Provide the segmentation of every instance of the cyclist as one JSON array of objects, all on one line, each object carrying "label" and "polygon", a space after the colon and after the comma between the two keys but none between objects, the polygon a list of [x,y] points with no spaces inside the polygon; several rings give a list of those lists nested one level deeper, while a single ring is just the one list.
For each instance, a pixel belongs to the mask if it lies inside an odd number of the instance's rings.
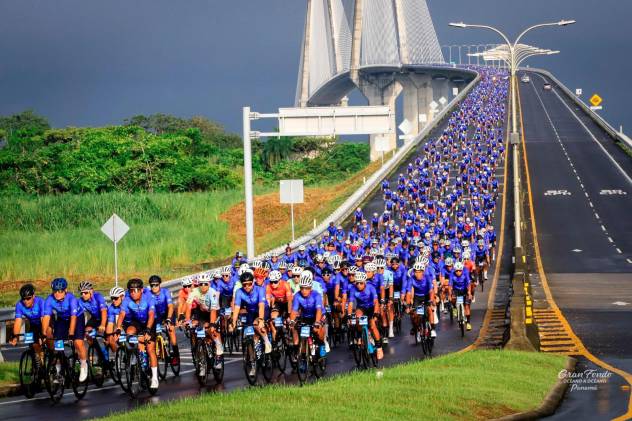
[{"label": "cyclist", "polygon": [[294,297],[292,305],[292,310],[290,314],[290,325],[293,331],[293,342],[295,347],[298,346],[298,332],[295,326],[297,318],[300,316],[299,324],[307,325],[311,325],[319,344],[325,345],[325,332],[323,328],[324,321],[323,314],[323,296],[312,289],[313,283],[313,277],[312,273],[308,271],[301,272],[299,283],[299,291]]},{"label": "cyclist", "polygon": [[189,294],[192,288],[192,278],[189,276],[182,279],[181,284],[181,288],[178,294],[178,298],[177,313],[178,314],[177,325],[180,326],[185,319],[185,314],[187,306],[187,302]]},{"label": "cyclist", "polygon": [[94,291],[93,284],[89,281],[82,281],[79,285],[78,290],[80,294],[80,298],[79,303],[88,319],[85,325],[85,331],[89,332],[96,328],[100,335],[101,334],[105,333],[107,321],[107,305],[103,296],[100,292]]},{"label": "cyclist", "polygon": [[[87,350],[84,340],[85,328],[83,312],[81,307],[76,297],[67,291],[68,284],[66,278],[55,278],[51,284],[52,293],[45,299],[42,323],[42,332],[46,335],[49,340],[69,340],[73,341],[80,360],[80,370],[79,381],[82,382],[86,381],[88,375],[87,356]],[[61,373],[61,366],[57,365],[57,374]]]},{"label": "cyclist", "polygon": [[129,295],[124,298],[117,320],[117,333],[119,333],[123,328],[128,336],[134,335],[143,336],[144,342],[139,342],[139,350],[148,352],[151,371],[151,375],[150,388],[156,390],[159,385],[156,350],[155,345],[155,316],[156,312],[154,299],[147,294],[143,294],[143,280],[136,278],[128,280],[127,287]]},{"label": "cyclist", "polygon": [[419,261],[414,263],[412,270],[413,274],[409,280],[407,289],[408,295],[408,302],[413,309],[410,314],[413,327],[410,334],[417,334],[419,326],[421,321],[419,315],[413,310],[422,305],[425,307],[428,320],[431,326],[431,337],[436,337],[434,314],[435,293],[434,292],[434,274],[429,270],[424,262]]},{"label": "cyclist", "polygon": [[472,296],[472,283],[471,285],[469,274],[464,271],[464,267],[462,262],[457,262],[454,266],[454,272],[450,275],[449,288],[453,306],[455,309],[456,299],[457,296],[464,296],[464,305],[466,321],[466,327],[468,331],[471,330],[470,317],[470,307]]},{"label": "cyclist", "polygon": [[107,319],[106,332],[108,345],[113,352],[116,352],[118,345],[118,336],[116,333],[116,325],[118,316],[120,312],[125,292],[123,288],[114,286],[110,291],[110,295],[111,303],[108,307],[107,314]]},{"label": "cyclist", "polygon": [[372,284],[367,284],[367,275],[363,272],[356,272],[355,277],[355,286],[350,290],[349,299],[348,315],[350,316],[354,310],[357,318],[365,315],[369,319],[370,329],[376,344],[377,357],[380,361],[383,357],[382,342],[379,330],[377,327],[376,319],[380,314],[380,306],[378,294]]},{"label": "cyclist", "polygon": [[283,280],[280,272],[275,270],[269,274],[269,283],[266,288],[266,299],[268,300],[270,309],[270,320],[268,324],[274,339],[276,339],[276,330],[273,321],[278,317],[286,318],[292,305],[293,295],[290,287],[287,282]]},{"label": "cyclist", "polygon": [[43,365],[42,338],[42,320],[44,309],[44,300],[40,297],[35,295],[35,289],[32,284],[28,283],[21,287],[19,292],[20,298],[15,305],[15,318],[13,326],[13,337],[10,342],[13,346],[17,345],[18,336],[21,330],[24,320],[25,332],[29,333],[33,333],[33,347],[37,355],[35,359],[35,364],[39,367]]},{"label": "cyclist", "polygon": [[393,295],[394,291],[393,284],[393,273],[390,269],[386,269],[386,261],[381,255],[374,261],[377,268],[377,275],[381,276],[382,280],[382,284],[384,291],[384,298],[386,305],[386,316],[388,324],[388,338],[393,338],[394,336],[393,326],[394,320]]},{"label": "cyclist", "polygon": [[236,290],[234,300],[234,308],[232,314],[232,322],[228,330],[232,332],[236,324],[241,308],[245,309],[246,321],[246,325],[253,325],[257,334],[264,342],[264,349],[265,353],[270,353],[272,348],[265,327],[266,300],[264,288],[255,287],[253,274],[249,269],[240,275],[240,279],[241,287]]},{"label": "cyclist", "polygon": [[481,238],[477,241],[477,245],[474,252],[475,256],[475,261],[478,272],[482,271],[482,275],[485,281],[488,279],[487,272],[489,266],[490,260],[488,249],[485,243],[485,240]]},{"label": "cyclist", "polygon": [[[190,326],[193,312],[193,319],[198,322],[198,326],[202,325],[206,332],[207,336],[207,343],[210,339],[214,340],[216,353],[215,368],[221,367],[223,358],[223,346],[220,334],[217,329],[217,324],[219,305],[219,293],[214,289],[210,287],[210,278],[207,274],[203,274],[199,280],[198,287],[192,290],[187,300],[187,308],[185,318],[186,318],[185,325]],[[196,303],[195,309],[192,303]],[[202,376],[206,373],[200,373]]]},{"label": "cyclist", "polygon": [[175,330],[173,326],[174,307],[170,291],[165,288],[161,288],[161,278],[157,275],[151,275],[148,281],[150,286],[144,291],[153,297],[155,304],[156,314],[155,312],[156,325],[164,323],[166,326],[168,332],[169,340],[172,346],[173,352],[172,359],[173,357],[172,365],[177,365],[179,362],[179,348],[176,339]]}]

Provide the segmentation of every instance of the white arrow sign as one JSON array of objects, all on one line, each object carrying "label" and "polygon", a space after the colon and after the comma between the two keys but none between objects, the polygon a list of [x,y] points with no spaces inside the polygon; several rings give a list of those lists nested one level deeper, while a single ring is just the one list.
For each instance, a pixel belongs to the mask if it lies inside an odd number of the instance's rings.
[{"label": "white arrow sign", "polygon": [[101,231],[113,242],[114,246],[114,255],[115,277],[115,283],[118,287],[118,263],[117,244],[120,240],[129,230],[129,226],[117,215],[113,214],[109,220],[101,227]]},{"label": "white arrow sign", "polygon": [[560,195],[565,196],[570,196],[571,194],[569,191],[565,190],[548,190],[543,194],[546,196],[556,196]]},{"label": "white arrow sign", "polygon": [[400,125],[398,127],[400,131],[406,135],[409,134],[412,128],[412,124],[411,123],[408,119],[404,119]]}]

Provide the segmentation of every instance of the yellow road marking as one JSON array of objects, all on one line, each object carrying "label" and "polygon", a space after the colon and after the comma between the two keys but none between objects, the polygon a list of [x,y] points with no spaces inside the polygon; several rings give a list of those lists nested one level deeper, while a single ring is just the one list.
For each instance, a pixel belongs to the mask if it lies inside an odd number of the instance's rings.
[{"label": "yellow road marking", "polygon": [[[522,108],[520,107],[519,112],[521,127],[523,155],[527,185],[527,189],[531,219],[536,262],[542,286],[546,296],[547,301],[551,308],[574,342],[578,351],[577,355],[583,356],[597,365],[617,374],[626,380],[629,385],[632,385],[632,374],[611,365],[595,356],[586,348],[581,340],[575,333],[557,305],[551,292],[541,259],[540,251],[537,233],[535,213],[533,202],[532,190],[530,180],[530,175],[524,130]],[[632,418],[632,392],[628,400],[628,409],[626,413],[614,419],[615,421],[626,420]],[[521,104],[520,94],[520,90],[516,89],[518,96],[518,104]]]}]

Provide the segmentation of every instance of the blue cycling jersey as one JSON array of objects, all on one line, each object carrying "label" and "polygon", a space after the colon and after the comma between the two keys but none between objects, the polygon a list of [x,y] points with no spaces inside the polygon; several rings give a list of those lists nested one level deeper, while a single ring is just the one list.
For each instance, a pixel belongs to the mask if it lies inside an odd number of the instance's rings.
[{"label": "blue cycling jersey", "polygon": [[216,284],[215,289],[219,292],[220,296],[228,297],[232,297],[234,290],[236,279],[231,277],[227,283],[223,279]]},{"label": "blue cycling jersey", "polygon": [[453,288],[459,290],[464,290],[468,289],[471,281],[470,280],[469,274],[467,271],[463,271],[461,275],[457,276],[454,272],[450,275],[449,285]]},{"label": "blue cycling jersey", "polygon": [[41,318],[44,314],[44,308],[45,304],[43,298],[36,296],[33,300],[32,306],[30,308],[25,306],[22,300],[18,300],[15,306],[15,317],[16,319],[20,318],[28,320],[31,325],[41,325]]},{"label": "blue cycling jersey", "polygon": [[322,295],[312,289],[307,297],[304,297],[300,292],[294,295],[292,306],[292,311],[295,312],[300,313],[301,316],[307,318],[312,318],[316,316],[317,309],[322,311],[323,308]]},{"label": "blue cycling jersey", "polygon": [[146,291],[153,297],[155,304],[156,317],[159,322],[165,319],[168,313],[168,306],[173,303],[170,292],[164,288],[160,288],[159,292],[155,295],[151,289],[147,286]]},{"label": "blue cycling jersey", "polygon": [[108,308],[105,299],[102,294],[96,291],[93,291],[90,300],[84,300],[82,296],[79,300],[79,304],[85,313],[90,314],[91,318],[97,320],[101,320],[101,311]]},{"label": "blue cycling jersey", "polygon": [[148,321],[150,313],[156,313],[155,300],[146,294],[142,294],[140,300],[136,302],[130,297],[125,297],[121,306],[121,311],[125,312],[127,318],[133,321],[137,321],[144,324]]},{"label": "blue cycling jersey", "polygon": [[419,281],[414,275],[411,275],[409,279],[407,291],[414,289],[414,296],[424,296],[429,294],[433,290],[434,286],[433,280],[435,280],[434,271],[426,270],[423,275]]},{"label": "blue cycling jersey", "polygon": [[378,293],[381,289],[383,285],[383,275],[378,273],[374,273],[373,277],[369,279],[368,277],[367,279],[367,283],[373,286]]},{"label": "blue cycling jersey", "polygon": [[249,294],[246,292],[243,287],[237,290],[235,295],[234,302],[235,307],[245,308],[248,314],[252,316],[258,316],[259,306],[260,303],[266,303],[265,292],[265,288],[259,288],[255,285]]},{"label": "blue cycling jersey", "polygon": [[67,292],[63,300],[59,301],[54,298],[53,294],[49,295],[45,301],[43,316],[53,316],[57,319],[66,320],[68,321],[73,316],[81,315],[82,309],[78,302],[77,298],[71,293]]},{"label": "blue cycling jersey", "polygon": [[397,270],[390,269],[393,274],[393,285],[395,286],[396,290],[401,290],[406,282],[407,273],[406,268],[402,265],[400,264]]},{"label": "blue cycling jersey", "polygon": [[375,289],[371,284],[367,283],[364,289],[361,291],[354,287],[349,296],[349,300],[356,308],[373,309],[375,301],[379,299],[378,295]]},{"label": "blue cycling jersey", "polygon": [[[121,309],[121,305],[117,306],[113,305],[115,304],[111,304],[108,306],[107,317],[107,323],[112,323],[116,325],[118,316],[119,316]],[[129,323],[130,319],[129,315],[126,314],[124,322]]]}]

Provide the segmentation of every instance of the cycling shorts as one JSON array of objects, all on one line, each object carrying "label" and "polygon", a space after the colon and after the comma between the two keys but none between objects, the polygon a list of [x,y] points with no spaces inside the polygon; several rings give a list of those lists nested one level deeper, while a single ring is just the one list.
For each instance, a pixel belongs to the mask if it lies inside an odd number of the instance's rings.
[{"label": "cycling shorts", "polygon": [[[124,321],[123,324],[123,328],[126,332],[129,327],[133,327],[135,330],[137,334],[139,334],[146,330],[147,326],[146,322],[143,323],[136,319],[132,319],[131,321]],[[153,339],[155,336],[156,330],[155,325],[156,327],[156,323],[154,323],[154,325],[150,330],[150,334]]]},{"label": "cycling shorts", "polygon": [[369,308],[363,307],[359,307],[355,310],[358,311],[359,311],[363,314],[362,315],[366,316],[370,319],[374,317],[375,313],[374,314],[374,309],[373,307]]},{"label": "cycling shorts", "polygon": [[453,289],[453,291],[454,295],[458,297],[461,296],[465,297],[464,300],[464,304],[468,305],[471,304],[471,300],[467,298],[467,290],[465,289]]},{"label": "cycling shorts", "polygon": [[274,306],[271,309],[271,311],[277,311],[280,315],[284,316],[288,314],[288,304],[287,302],[283,303],[279,302],[275,302]]},{"label": "cycling shorts", "polygon": [[201,323],[210,323],[210,319],[211,313],[210,311],[205,311],[201,310],[199,307],[195,309],[193,309],[192,315],[192,319],[195,320],[199,321]]},{"label": "cycling shorts", "polygon": [[[69,335],[70,319],[64,319],[56,318],[53,323],[53,336],[55,340],[67,340]],[[82,315],[76,317],[76,321],[75,330],[74,334],[75,338],[83,340],[85,335],[85,319],[82,313]]]},{"label": "cycling shorts", "polygon": [[428,294],[424,294],[426,295],[414,295],[413,300],[413,309],[421,305],[428,306],[433,304],[430,299],[430,295]]}]

